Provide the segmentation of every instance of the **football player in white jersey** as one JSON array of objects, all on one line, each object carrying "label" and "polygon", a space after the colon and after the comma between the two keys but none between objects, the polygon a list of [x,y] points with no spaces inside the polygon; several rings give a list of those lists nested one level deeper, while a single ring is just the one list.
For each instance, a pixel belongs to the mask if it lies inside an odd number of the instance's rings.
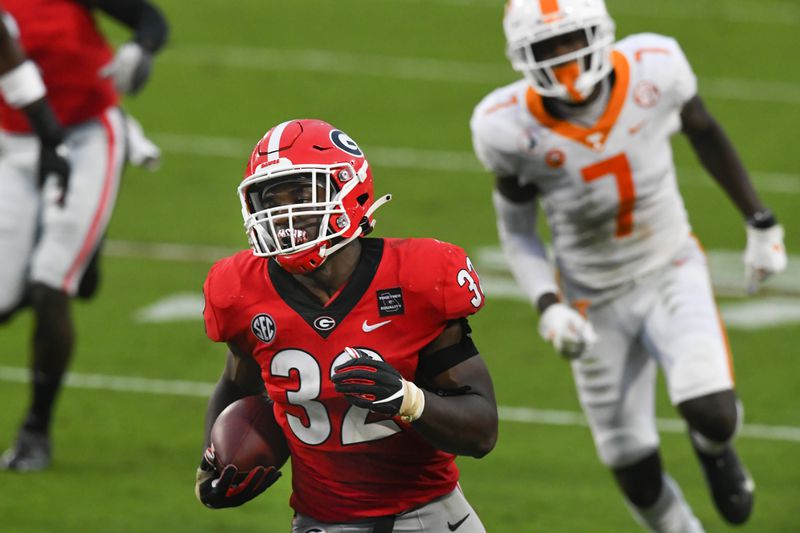
[{"label": "football player in white jersey", "polygon": [[[657,532],[694,532],[703,530],[675,483],[662,469],[654,410],[654,396],[657,368],[663,372],[671,401],[688,424],[691,442],[702,466],[718,511],[731,524],[745,523],[752,510],[754,484],[731,445],[743,414],[735,392],[731,361],[723,327],[719,321],[705,257],[691,230],[676,180],[669,137],[679,131],[686,135],[706,170],[720,184],[745,219],[747,242],[744,260],[749,291],[755,291],[762,280],[786,267],[782,228],[760,200],[732,144],[698,95],[695,75],[675,39],[654,34],[637,34],[615,42],[613,23],[602,0],[508,0],[504,20],[508,57],[524,78],[492,92],[479,103],[470,121],[477,157],[496,178],[494,202],[500,239],[515,277],[540,314],[539,331],[571,364],[580,400],[589,421],[600,460],[612,470],[637,522]],[[551,233],[559,284],[536,229],[538,205],[543,208]]]}]

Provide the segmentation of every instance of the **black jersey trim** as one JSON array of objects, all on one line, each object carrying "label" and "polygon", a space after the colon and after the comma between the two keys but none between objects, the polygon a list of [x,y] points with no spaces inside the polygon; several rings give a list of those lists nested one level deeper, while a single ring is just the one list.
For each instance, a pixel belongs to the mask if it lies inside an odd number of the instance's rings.
[{"label": "black jersey trim", "polygon": [[373,281],[383,256],[384,239],[362,238],[360,241],[362,246],[361,255],[352,276],[342,291],[326,307],[320,302],[299,282],[290,274],[284,270],[274,261],[269,261],[268,268],[269,276],[278,295],[296,312],[323,338],[327,338],[338,326],[359,302]]}]

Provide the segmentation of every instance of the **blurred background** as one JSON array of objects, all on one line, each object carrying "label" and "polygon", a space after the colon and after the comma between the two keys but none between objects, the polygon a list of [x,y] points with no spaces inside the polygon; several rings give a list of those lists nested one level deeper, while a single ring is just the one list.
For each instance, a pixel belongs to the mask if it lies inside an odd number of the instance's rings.
[{"label": "blurred background", "polygon": [[[472,155],[468,122],[475,104],[491,89],[517,79],[505,60],[501,0],[238,0],[234,2],[155,0],[171,20],[172,36],[144,93],[123,103],[164,152],[159,172],[128,169],[106,241],[101,292],[92,304],[77,303],[78,348],[68,385],[60,400],[54,428],[55,461],[52,470],[34,475],[0,472],[0,531],[290,531],[290,471],[266,493],[239,510],[205,510],[193,496],[194,473],[200,457],[203,417],[208,396],[223,367],[225,348],[206,339],[200,314],[202,281],[214,260],[247,246],[235,190],[253,144],[272,125],[291,118],[319,117],[343,129],[361,145],[372,165],[378,194],[392,192],[396,198],[378,214],[377,236],[429,236],[463,245],[475,262],[488,294],[487,308],[472,320],[476,341],[493,374],[502,418],[498,448],[481,461],[461,457],[462,487],[490,532],[637,532],[609,474],[597,460],[575,396],[569,368],[538,338],[535,313],[519,298],[498,249],[490,197],[492,181]],[[649,31],[677,37],[699,77],[699,91],[736,144],[766,204],[772,206],[786,229],[790,269],[754,299],[743,298],[744,226],[736,211],[698,164],[682,137],[674,141],[680,184],[695,232],[709,253],[721,310],[728,322],[739,387],[748,416],[737,447],[758,483],[755,515],[742,532],[800,532],[800,412],[800,349],[800,159],[796,129],[800,119],[800,61],[797,57],[800,5],[794,0],[606,0],[620,36]],[[22,314],[0,332],[0,447],[13,439],[26,401],[29,316]],[[684,431],[660,386],[657,411],[663,427],[663,458],[709,532],[727,530],[713,508]],[[101,19],[119,44],[128,33]]]}]

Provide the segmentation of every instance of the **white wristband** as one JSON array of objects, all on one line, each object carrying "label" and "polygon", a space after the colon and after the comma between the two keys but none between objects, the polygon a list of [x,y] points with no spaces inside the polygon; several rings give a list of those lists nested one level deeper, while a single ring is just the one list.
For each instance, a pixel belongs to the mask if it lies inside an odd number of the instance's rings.
[{"label": "white wristband", "polygon": [[27,60],[1,76],[0,77],[0,90],[6,103],[12,107],[18,109],[26,106],[31,103],[44,97],[46,93],[46,89],[42,79],[36,66],[32,61]]},{"label": "white wristband", "polygon": [[425,404],[425,397],[423,391],[410,381],[402,380],[404,395],[402,403],[398,414],[400,415],[403,421],[409,423],[420,418],[424,410]]}]

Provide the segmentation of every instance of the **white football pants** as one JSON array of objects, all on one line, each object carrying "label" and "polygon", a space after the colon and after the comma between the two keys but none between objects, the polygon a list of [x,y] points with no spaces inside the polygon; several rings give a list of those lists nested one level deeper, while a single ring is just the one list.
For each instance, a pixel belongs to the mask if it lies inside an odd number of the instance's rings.
[{"label": "white football pants", "polygon": [[0,313],[10,311],[19,303],[27,283],[38,282],[71,295],[75,294],[82,276],[101,240],[111,217],[125,160],[125,138],[124,117],[119,109],[111,108],[98,118],[68,129],[65,143],[69,149],[71,173],[65,207],[61,208],[55,203],[59,193],[55,180],[48,180],[43,190],[39,190],[37,172],[39,152],[39,142],[37,136],[0,133]]}]

